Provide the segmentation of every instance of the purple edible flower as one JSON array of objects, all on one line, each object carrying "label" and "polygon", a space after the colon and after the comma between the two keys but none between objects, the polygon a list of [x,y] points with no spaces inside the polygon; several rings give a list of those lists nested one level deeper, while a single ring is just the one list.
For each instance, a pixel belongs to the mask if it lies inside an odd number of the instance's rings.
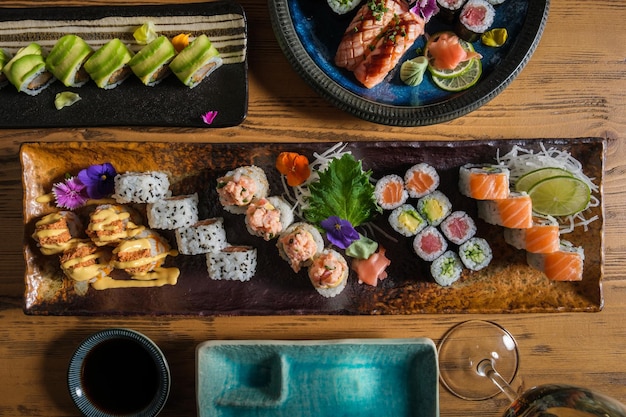
[{"label": "purple edible flower", "polygon": [[360,238],[359,234],[349,221],[340,218],[336,216],[331,216],[320,222],[321,225],[327,232],[326,236],[330,242],[339,248],[346,249],[354,241]]},{"label": "purple edible flower", "polygon": [[203,115],[202,114],[202,118],[203,122],[209,125],[212,124],[218,113],[218,111],[209,111]]},{"label": "purple edible flower", "polygon": [[82,170],[78,174],[78,179],[85,185],[87,196],[92,199],[100,199],[108,196],[112,194],[114,190],[114,179],[117,173],[112,164],[108,163],[106,163],[99,165],[94,165]]},{"label": "purple edible flower", "polygon": [[416,0],[414,5],[410,9],[410,11],[422,17],[426,24],[430,20],[432,16],[433,16],[439,12],[439,8],[437,4],[436,0]]},{"label": "purple edible flower", "polygon": [[78,178],[74,177],[70,177],[63,182],[55,183],[52,188],[52,193],[54,194],[57,206],[63,208],[69,209],[71,210],[80,207],[85,204],[88,199],[85,185],[80,182]]}]

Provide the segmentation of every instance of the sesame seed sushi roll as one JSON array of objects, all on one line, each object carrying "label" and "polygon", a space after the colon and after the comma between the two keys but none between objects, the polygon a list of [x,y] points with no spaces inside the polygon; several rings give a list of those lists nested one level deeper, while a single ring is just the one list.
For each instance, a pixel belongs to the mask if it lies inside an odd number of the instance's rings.
[{"label": "sesame seed sushi roll", "polygon": [[466,0],[437,0],[437,4],[439,8],[437,15],[444,22],[449,24],[453,23],[460,13],[461,9],[464,4]]},{"label": "sesame seed sushi roll", "polygon": [[202,254],[210,252],[217,252],[224,248],[228,245],[223,218],[220,217],[202,220],[190,226],[176,229],[175,234],[179,253],[186,255],[193,255]]},{"label": "sesame seed sushi roll", "polygon": [[474,42],[480,38],[480,35],[489,29],[493,23],[495,16],[495,10],[492,4],[485,0],[468,0],[463,7],[455,26],[455,31],[459,37],[468,42]]},{"label": "sesame seed sushi roll", "polygon": [[247,208],[245,218],[246,227],[249,233],[262,238],[267,241],[275,238],[284,230],[293,223],[294,219],[293,211],[291,207],[282,197],[274,196],[271,197],[258,199],[253,201]]},{"label": "sesame seed sushi roll", "polygon": [[416,208],[409,204],[405,204],[392,211],[389,217],[389,224],[395,231],[404,236],[409,237],[414,236],[428,225],[427,221],[419,214]]},{"label": "sesame seed sushi roll", "polygon": [[90,79],[89,75],[84,68],[84,64],[94,51],[83,39],[76,35],[69,34],[61,37],[55,44],[46,58],[46,66],[53,75],[67,87],[79,87],[87,83]]},{"label": "sesame seed sushi roll", "polygon": [[216,47],[214,46],[206,35],[203,34],[195,39],[176,56],[171,62],[169,66],[171,70],[182,83],[190,88],[194,88],[222,65],[223,61]]},{"label": "sesame seed sushi roll", "polygon": [[408,191],[410,197],[415,198],[420,198],[435,191],[439,185],[440,181],[439,175],[435,168],[425,163],[420,163],[413,166],[406,171],[404,178],[405,186]]},{"label": "sesame seed sushi roll", "polygon": [[267,197],[269,190],[269,184],[265,172],[257,166],[252,165],[240,167],[228,172],[217,180],[217,190],[220,202],[226,211],[235,214],[241,214],[245,213],[248,205],[255,199]]},{"label": "sesame seed sushi roll", "polygon": [[153,203],[168,196],[170,183],[166,173],[158,171],[149,171],[147,172],[127,172],[116,176],[114,180],[114,193],[112,196],[119,204],[136,203]]},{"label": "sesame seed sushi roll", "polygon": [[583,279],[584,257],[584,251],[582,247],[575,247],[569,242],[563,241],[558,251],[550,253],[535,253],[527,252],[527,262],[531,267],[544,273],[548,279],[555,281],[580,281]]},{"label": "sesame seed sushi roll", "polygon": [[35,43],[32,43],[27,46],[19,50],[11,60],[3,67],[3,71],[9,81],[19,92],[23,92],[31,96],[35,96],[45,89],[57,79],[54,76],[46,67],[45,60],[41,46]]},{"label": "sesame seed sushi roll", "polygon": [[308,268],[308,276],[313,286],[319,294],[327,298],[334,297],[342,292],[346,285],[349,272],[348,264],[343,256],[338,252],[332,249],[326,249],[315,256],[311,264]]},{"label": "sesame seed sushi roll", "polygon": [[431,275],[438,284],[442,286],[448,286],[457,281],[461,276],[463,269],[463,265],[458,255],[452,251],[447,251],[433,261],[430,267]]},{"label": "sesame seed sushi roll", "polygon": [[8,52],[1,48],[0,49],[0,89],[7,85],[9,83],[7,78],[3,71],[4,66],[10,61],[11,57],[11,56]]},{"label": "sesame seed sushi roll", "polygon": [[126,80],[132,73],[128,64],[134,55],[120,39],[116,38],[111,40],[97,50],[93,54],[84,64],[84,68],[99,88],[106,89],[112,89],[118,86]]},{"label": "sesame seed sushi roll", "polygon": [[257,250],[250,246],[227,246],[219,251],[207,253],[206,256],[207,270],[210,278],[214,280],[248,281],[255,275],[257,264]]},{"label": "sesame seed sushi roll", "polygon": [[445,196],[441,191],[435,191],[419,199],[417,205],[417,209],[420,214],[430,225],[437,226],[451,213],[451,203],[447,196]]},{"label": "sesame seed sushi roll", "polygon": [[393,210],[405,203],[408,198],[408,193],[405,187],[403,178],[394,174],[387,175],[379,179],[376,183],[374,193],[377,202],[380,207],[387,210]]},{"label": "sesame seed sushi roll", "polygon": [[153,230],[149,229],[144,229],[139,233],[127,239],[120,242],[113,250],[112,264],[115,268],[124,270],[136,279],[140,279],[148,273],[153,271],[163,265],[168,255],[176,255],[177,251],[172,251],[166,239]]},{"label": "sesame seed sushi roll", "polygon": [[533,222],[532,201],[529,195],[525,193],[512,192],[507,198],[495,200],[481,200],[477,202],[478,216],[489,224],[497,225],[509,228],[532,228]]},{"label": "sesame seed sushi roll", "polygon": [[147,204],[146,212],[148,223],[151,228],[166,230],[173,230],[182,227],[187,227],[194,224],[198,221],[198,196],[196,192],[193,194],[167,197],[152,203]]},{"label": "sesame seed sushi roll", "polygon": [[40,248],[42,254],[49,255],[61,253],[72,245],[82,234],[83,225],[78,215],[73,212],[65,211],[54,212],[43,217],[35,223],[35,230],[32,236]]},{"label": "sesame seed sushi roll", "polygon": [[155,86],[164,80],[171,72],[169,64],[176,55],[176,52],[174,47],[167,37],[163,36],[159,36],[135,54],[128,63],[132,71],[140,80],[145,86]]},{"label": "sesame seed sushi roll", "polygon": [[451,242],[458,245],[463,243],[475,235],[477,229],[474,221],[465,211],[456,211],[452,213],[441,223],[440,228],[445,237]]},{"label": "sesame seed sushi roll", "polygon": [[113,204],[104,204],[96,207],[94,211],[90,214],[90,220],[85,232],[97,246],[114,245],[136,233],[138,233],[143,229],[141,216],[135,210],[128,206]]},{"label": "sesame seed sushi roll", "polygon": [[510,172],[508,168],[496,165],[484,165],[466,164],[459,169],[459,189],[462,194],[468,197],[479,200],[490,200],[507,198],[510,192],[509,184]]},{"label": "sesame seed sushi roll", "polygon": [[315,255],[316,255],[324,250],[324,241],[322,236],[318,230],[313,225],[302,222],[297,222],[288,227],[279,237],[276,245],[280,256],[288,262],[294,272],[299,272],[302,267],[310,266]]},{"label": "sesame seed sushi roll", "polygon": [[97,246],[91,240],[86,240],[78,243],[67,249],[60,257],[60,266],[66,276],[78,282],[84,282],[82,281],[92,282],[98,279],[106,277],[110,274],[113,268],[110,263],[111,257],[111,253]]},{"label": "sesame seed sushi roll", "polygon": [[443,254],[447,250],[448,246],[447,242],[444,237],[439,231],[438,229],[432,226],[428,226],[418,233],[413,240],[413,248],[416,254],[422,259],[429,262],[433,261]]},{"label": "sesame seed sushi roll", "polygon": [[545,218],[534,218],[533,225],[529,228],[520,229],[516,228],[504,228],[504,238],[506,242],[517,249],[525,250],[534,253],[549,253],[558,251],[560,247],[560,232],[558,222],[553,218],[549,216]]},{"label": "sesame seed sushi roll", "polygon": [[488,266],[492,259],[492,250],[488,243],[484,238],[474,237],[463,243],[459,248],[459,256],[465,267],[471,270],[476,271],[480,270]]}]

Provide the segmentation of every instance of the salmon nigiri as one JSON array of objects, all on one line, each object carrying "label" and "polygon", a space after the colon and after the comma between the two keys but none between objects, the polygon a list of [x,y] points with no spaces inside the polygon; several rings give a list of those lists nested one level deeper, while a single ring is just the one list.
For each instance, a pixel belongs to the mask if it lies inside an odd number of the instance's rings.
[{"label": "salmon nigiri", "polygon": [[570,242],[563,242],[558,251],[552,253],[544,254],[527,253],[527,261],[530,266],[544,273],[548,279],[555,281],[581,281],[583,277],[584,251],[581,247],[574,247]]},{"label": "salmon nigiri", "polygon": [[525,193],[511,193],[508,198],[495,200],[480,200],[477,202],[478,208],[478,216],[488,223],[509,228],[526,229],[532,227],[533,223],[532,202],[529,195]]}]

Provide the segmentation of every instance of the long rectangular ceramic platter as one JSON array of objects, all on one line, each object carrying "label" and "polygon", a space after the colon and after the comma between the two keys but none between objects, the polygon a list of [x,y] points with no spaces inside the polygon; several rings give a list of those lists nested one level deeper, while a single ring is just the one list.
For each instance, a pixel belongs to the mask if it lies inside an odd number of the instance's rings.
[{"label": "long rectangular ceramic platter", "polygon": [[[440,286],[431,276],[430,263],[419,259],[412,247],[412,239],[401,236],[388,225],[389,210],[379,214],[358,231],[377,241],[391,263],[386,269],[387,277],[372,285],[360,282],[354,271],[350,271],[345,289],[335,297],[325,298],[314,289],[304,268],[297,274],[279,254],[275,239],[268,241],[248,233],[243,215],[226,212],[219,203],[216,180],[228,171],[241,166],[256,165],[266,172],[271,195],[284,194],[283,176],[275,169],[277,156],[282,152],[297,152],[311,159],[336,145],[331,143],[169,143],[65,142],[24,144],[21,149],[23,172],[25,236],[25,312],[29,314],[69,315],[286,315],[319,314],[366,315],[382,314],[598,311],[602,309],[603,234],[602,186],[605,142],[601,139],[579,139],[509,140],[452,142],[348,142],[345,147],[374,180],[388,174],[402,175],[416,163],[430,163],[438,172],[441,180],[439,190],[449,197],[453,210],[463,210],[476,220],[477,236],[486,239],[493,250],[493,259],[487,267],[478,271],[464,270],[459,280],[448,286]],[[257,268],[249,281],[218,280],[209,275],[205,254],[168,256],[165,266],[181,271],[176,284],[152,288],[120,288],[101,290],[66,277],[60,267],[58,255],[43,255],[32,235],[37,221],[45,215],[58,210],[53,202],[38,202],[42,196],[49,195],[53,185],[91,165],[112,162],[118,173],[159,170],[168,174],[171,194],[177,196],[198,193],[199,219],[223,217],[227,240],[232,245],[247,245],[257,250]],[[598,187],[592,197],[598,202],[584,213],[586,219],[596,219],[585,227],[580,226],[561,237],[584,250],[583,280],[575,282],[554,282],[528,264],[525,252],[505,243],[502,227],[488,224],[477,216],[477,202],[459,193],[459,167],[468,163],[491,164],[514,147],[536,151],[554,149],[567,152],[580,163],[584,172]],[[177,243],[173,230],[162,230],[162,234],[175,250]],[[89,207],[76,210],[85,225],[89,223]],[[145,211],[145,203],[134,208]],[[450,243],[449,248],[454,251],[458,248]],[[130,279],[122,274],[118,279]]]},{"label": "long rectangular ceramic platter", "polygon": [[327,341],[208,341],[198,346],[197,353],[197,391],[198,415],[202,417],[254,416],[259,417],[355,415],[372,416],[409,416],[439,417],[437,354],[433,341],[425,338],[380,340],[362,339]]},{"label": "long rectangular ceramic platter", "polygon": [[[33,42],[40,44],[46,55],[62,35],[73,34],[80,36],[95,50],[113,38],[118,38],[128,45],[132,52],[136,52],[142,47],[133,36],[134,31],[145,23],[152,22],[157,34],[171,38],[182,33],[191,35],[190,40],[205,33],[220,53],[224,64],[193,89],[184,86],[173,74],[154,87],[145,86],[134,75],[114,89],[102,90],[92,81],[78,88],[67,88],[58,80],[36,96],[30,96],[9,85],[0,90],[0,127],[28,127],[117,126],[147,126],[222,127],[236,125],[243,121],[247,113],[248,97],[247,66],[247,26],[245,14],[240,5],[230,1],[217,1],[204,3],[130,6],[46,7],[28,9],[0,8],[0,47],[12,54]],[[71,106],[57,110],[54,103],[56,95],[65,91],[77,93],[82,99]],[[218,112],[211,124],[205,123],[202,116],[209,112]]]}]

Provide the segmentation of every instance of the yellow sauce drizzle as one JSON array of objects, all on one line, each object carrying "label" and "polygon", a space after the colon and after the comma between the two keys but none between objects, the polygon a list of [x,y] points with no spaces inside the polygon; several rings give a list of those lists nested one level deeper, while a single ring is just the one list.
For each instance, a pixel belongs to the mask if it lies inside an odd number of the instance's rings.
[{"label": "yellow sauce drizzle", "polygon": [[142,276],[142,279],[138,279],[134,275],[131,280],[118,280],[107,276],[99,279],[92,283],[92,287],[97,290],[102,290],[116,288],[149,287],[159,287],[165,285],[176,285],[180,272],[179,268],[156,268],[155,270]]}]

